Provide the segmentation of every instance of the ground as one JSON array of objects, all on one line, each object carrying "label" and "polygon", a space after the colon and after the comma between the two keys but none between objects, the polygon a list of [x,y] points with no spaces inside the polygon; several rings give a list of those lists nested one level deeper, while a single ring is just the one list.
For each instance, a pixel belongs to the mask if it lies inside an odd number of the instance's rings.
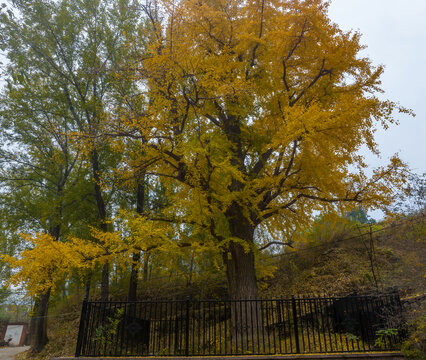
[{"label": "ground", "polygon": [[25,346],[21,347],[1,347],[0,350],[0,360],[13,360],[15,355],[21,352],[25,351],[29,349],[29,346]]}]

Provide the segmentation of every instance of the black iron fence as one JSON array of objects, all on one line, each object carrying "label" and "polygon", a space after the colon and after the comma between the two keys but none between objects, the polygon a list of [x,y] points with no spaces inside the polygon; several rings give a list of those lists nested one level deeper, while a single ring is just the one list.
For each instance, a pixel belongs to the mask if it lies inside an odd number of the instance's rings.
[{"label": "black iron fence", "polygon": [[320,297],[294,297],[286,299],[250,300],[164,300],[129,302],[115,302],[85,301],[83,305],[76,351],[76,356],[173,356],[274,354],[374,351],[379,350],[396,350],[401,336],[401,304],[398,294],[374,296]]}]

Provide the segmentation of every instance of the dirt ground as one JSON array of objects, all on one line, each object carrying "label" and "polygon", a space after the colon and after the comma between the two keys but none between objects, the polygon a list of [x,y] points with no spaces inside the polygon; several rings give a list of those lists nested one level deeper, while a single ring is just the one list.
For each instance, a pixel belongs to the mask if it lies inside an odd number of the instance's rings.
[{"label": "dirt ground", "polygon": [[15,355],[21,352],[25,351],[29,349],[29,346],[25,346],[21,347],[1,347],[0,350],[0,360],[13,360]]}]

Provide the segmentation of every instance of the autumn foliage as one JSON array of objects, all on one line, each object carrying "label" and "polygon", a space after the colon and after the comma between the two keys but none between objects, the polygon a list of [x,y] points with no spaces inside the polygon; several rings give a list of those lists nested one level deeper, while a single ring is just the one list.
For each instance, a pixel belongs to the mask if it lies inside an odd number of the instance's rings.
[{"label": "autumn foliage", "polygon": [[44,234],[30,239],[35,246],[21,254],[20,260],[5,259],[22,270],[14,276],[14,281],[25,281],[31,291],[36,292],[53,285],[52,270],[55,266],[65,273],[109,260],[129,264],[133,251],[155,252],[172,254],[190,247],[196,249],[198,261],[202,261],[203,251],[215,249],[226,268],[229,291],[232,298],[257,297],[255,262],[260,253],[272,244],[285,244],[292,234],[306,227],[315,211],[342,213],[361,203],[367,209],[388,204],[393,191],[402,184],[404,164],[395,156],[387,167],[375,169],[369,177],[358,150],[364,145],[377,154],[373,131],[379,126],[387,127],[393,120],[393,111],[408,111],[397,104],[377,97],[383,67],[374,65],[359,53],[363,49],[360,33],[343,31],[327,17],[327,2],[320,0],[268,0],[246,1],[227,0],[183,1],[164,0],[143,6],[145,19],[137,35],[144,38],[136,47],[133,35],[128,35],[127,45],[132,51],[116,75],[134,83],[139,90],[138,95],[127,99],[102,117],[96,137],[105,140],[122,158],[114,174],[122,178],[124,186],[141,174],[165,187],[167,202],[158,210],[147,209],[142,215],[118,215],[113,221],[116,230],[106,234],[98,230],[88,239],[76,239],[55,244]]}]

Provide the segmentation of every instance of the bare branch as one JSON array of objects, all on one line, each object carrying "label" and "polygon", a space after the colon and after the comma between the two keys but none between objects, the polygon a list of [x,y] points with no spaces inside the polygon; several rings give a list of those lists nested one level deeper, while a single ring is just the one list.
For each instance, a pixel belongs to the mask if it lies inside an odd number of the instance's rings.
[{"label": "bare branch", "polygon": [[259,247],[259,251],[262,251],[273,245],[278,245],[287,246],[293,248],[292,243],[288,243],[277,241],[272,241],[260,248]]}]

